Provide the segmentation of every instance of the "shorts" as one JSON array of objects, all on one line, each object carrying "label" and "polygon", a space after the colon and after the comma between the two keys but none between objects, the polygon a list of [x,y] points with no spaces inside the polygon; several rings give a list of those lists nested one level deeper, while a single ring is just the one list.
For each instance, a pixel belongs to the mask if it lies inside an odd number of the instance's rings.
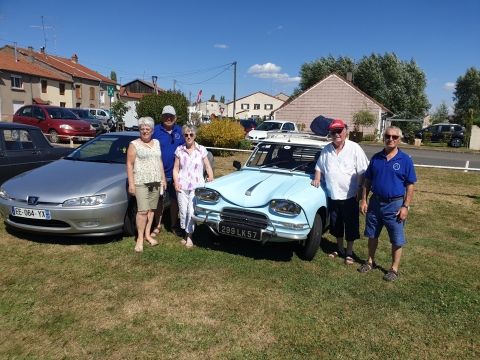
[{"label": "shorts", "polygon": [[156,210],[160,194],[160,186],[148,186],[144,184],[135,184],[135,194],[137,205],[137,211],[139,212],[141,211]]},{"label": "shorts", "polygon": [[403,203],[403,198],[390,202],[383,202],[379,200],[374,196],[372,196],[369,201],[368,210],[366,216],[365,230],[364,235],[370,238],[378,238],[382,230],[383,226],[385,226],[388,232],[391,244],[400,247],[402,247],[406,242],[404,234],[404,229],[405,221],[398,221],[397,214]]},{"label": "shorts", "polygon": [[330,234],[337,238],[343,238],[345,234],[345,240],[349,242],[360,238],[359,225],[359,204],[355,197],[344,200],[333,200],[328,197],[328,204],[330,216]]}]

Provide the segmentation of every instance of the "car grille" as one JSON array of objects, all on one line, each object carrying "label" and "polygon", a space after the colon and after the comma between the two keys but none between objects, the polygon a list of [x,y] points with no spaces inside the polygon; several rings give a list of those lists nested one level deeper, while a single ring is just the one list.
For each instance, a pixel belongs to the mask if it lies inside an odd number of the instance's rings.
[{"label": "car grille", "polygon": [[51,220],[31,219],[25,218],[9,215],[9,217],[10,221],[14,222],[14,223],[27,225],[44,227],[57,228],[70,228],[69,224],[65,222],[57,220]]},{"label": "car grille", "polygon": [[258,213],[254,212],[237,209],[231,209],[227,208],[222,211],[220,215],[222,221],[239,224],[242,225],[246,225],[254,227],[263,229],[267,228],[269,221],[268,217],[263,214]]}]

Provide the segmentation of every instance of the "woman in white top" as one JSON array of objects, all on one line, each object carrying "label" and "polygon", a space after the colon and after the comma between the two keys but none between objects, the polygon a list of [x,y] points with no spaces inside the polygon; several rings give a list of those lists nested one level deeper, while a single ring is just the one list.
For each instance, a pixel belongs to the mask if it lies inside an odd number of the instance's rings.
[{"label": "woman in white top", "polygon": [[160,194],[165,189],[166,185],[164,170],[161,155],[160,144],[158,140],[152,138],[154,123],[152,117],[143,117],[138,120],[140,134],[140,138],[131,142],[128,148],[127,155],[127,164],[128,192],[136,197],[137,205],[136,225],[138,233],[136,243],[135,252],[143,252],[143,242],[145,240],[153,246],[159,243],[151,237],[150,230],[153,220],[154,214]]}]

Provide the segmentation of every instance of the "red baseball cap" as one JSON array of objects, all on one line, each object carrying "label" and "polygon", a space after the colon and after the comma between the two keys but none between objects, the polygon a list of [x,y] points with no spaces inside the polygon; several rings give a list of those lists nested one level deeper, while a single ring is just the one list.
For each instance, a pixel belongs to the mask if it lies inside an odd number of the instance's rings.
[{"label": "red baseball cap", "polygon": [[328,128],[328,130],[343,129],[346,127],[345,123],[340,119],[334,119],[330,124]]}]

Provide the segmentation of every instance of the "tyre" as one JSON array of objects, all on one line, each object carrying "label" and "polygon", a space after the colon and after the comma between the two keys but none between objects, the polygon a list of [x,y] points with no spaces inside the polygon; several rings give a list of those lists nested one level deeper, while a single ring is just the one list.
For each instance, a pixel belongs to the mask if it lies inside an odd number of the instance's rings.
[{"label": "tyre", "polygon": [[323,228],[323,222],[321,216],[317,213],[315,217],[314,223],[312,229],[309,234],[303,245],[300,245],[297,255],[302,259],[307,261],[311,261],[315,256],[320,246],[322,240]]},{"label": "tyre", "polygon": [[462,140],[459,138],[453,138],[450,143],[450,147],[451,146],[455,148],[461,147],[462,145]]},{"label": "tyre", "polygon": [[137,206],[136,201],[133,197],[129,200],[129,204],[125,215],[124,222],[123,230],[125,235],[130,236],[136,236],[136,220]]},{"label": "tyre", "polygon": [[58,133],[54,130],[53,129],[49,131],[50,142],[53,143],[57,143],[59,142],[59,138]]}]

